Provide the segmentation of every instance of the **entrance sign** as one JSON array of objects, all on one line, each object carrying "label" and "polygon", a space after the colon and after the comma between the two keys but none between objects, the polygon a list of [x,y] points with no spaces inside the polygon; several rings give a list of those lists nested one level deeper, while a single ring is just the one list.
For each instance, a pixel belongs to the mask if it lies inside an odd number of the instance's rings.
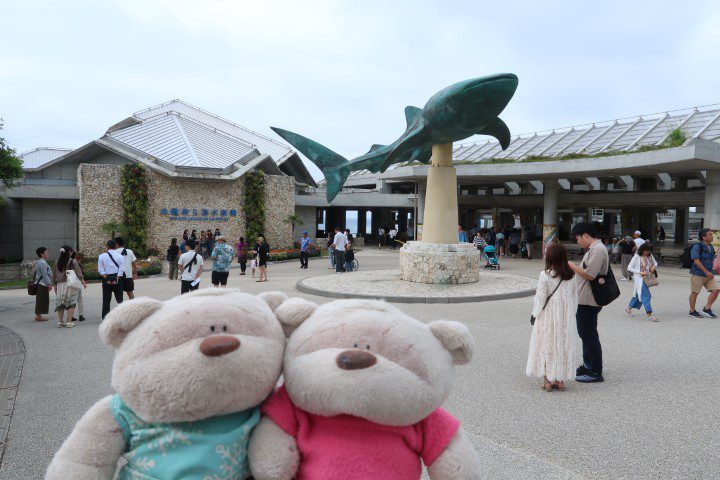
[{"label": "entrance sign", "polygon": [[233,218],[237,217],[237,209],[197,208],[161,208],[160,215],[169,217],[168,219],[172,221],[207,221],[226,222]]}]

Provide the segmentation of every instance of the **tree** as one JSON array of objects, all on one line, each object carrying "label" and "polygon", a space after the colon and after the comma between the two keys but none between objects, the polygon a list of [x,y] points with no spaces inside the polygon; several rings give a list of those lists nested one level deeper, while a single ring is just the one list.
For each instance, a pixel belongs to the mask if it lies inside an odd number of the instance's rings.
[{"label": "tree", "polygon": [[294,212],[293,213],[288,215],[283,221],[285,223],[291,225],[293,233],[293,237],[294,235],[294,231],[296,226],[301,226],[305,223],[304,222],[301,217]]},{"label": "tree", "polygon": [[[8,146],[7,145],[4,138],[0,137],[0,180],[5,187],[11,188],[17,185],[19,179],[23,177],[22,160],[16,155],[16,151]],[[2,130],[3,124],[2,119],[0,119],[0,130]],[[4,204],[2,197],[0,197],[0,205]]]}]

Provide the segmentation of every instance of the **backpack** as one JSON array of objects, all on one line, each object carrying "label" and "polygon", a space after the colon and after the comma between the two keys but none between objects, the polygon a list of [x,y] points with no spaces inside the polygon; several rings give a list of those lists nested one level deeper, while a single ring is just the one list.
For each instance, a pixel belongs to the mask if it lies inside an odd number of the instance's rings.
[{"label": "backpack", "polygon": [[686,269],[690,269],[693,263],[691,257],[692,249],[700,243],[695,243],[685,248],[682,253],[679,257],[681,268]]}]

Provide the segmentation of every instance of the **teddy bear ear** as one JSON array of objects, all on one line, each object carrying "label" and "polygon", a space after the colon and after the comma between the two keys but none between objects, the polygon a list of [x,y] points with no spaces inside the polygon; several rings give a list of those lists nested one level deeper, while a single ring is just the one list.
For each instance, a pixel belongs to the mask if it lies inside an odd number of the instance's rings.
[{"label": "teddy bear ear", "polygon": [[313,314],[318,307],[316,303],[300,298],[295,297],[288,300],[279,305],[275,311],[277,317],[281,324],[286,336],[287,337],[308,318]]},{"label": "teddy bear ear", "polygon": [[147,297],[140,297],[135,299],[124,302],[114,308],[106,317],[99,326],[99,333],[102,340],[108,345],[114,348],[118,348],[121,344],[128,333],[140,324],[143,320],[157,311],[163,306],[163,302],[158,300]]},{"label": "teddy bear ear", "polygon": [[427,324],[434,335],[451,354],[455,365],[463,365],[469,363],[474,352],[475,345],[475,341],[469,329],[464,324],[455,321],[439,320]]},{"label": "teddy bear ear", "polygon": [[276,310],[279,305],[286,301],[289,297],[285,294],[281,292],[277,291],[272,291],[270,292],[265,292],[258,294],[258,297],[265,301],[273,312]]}]

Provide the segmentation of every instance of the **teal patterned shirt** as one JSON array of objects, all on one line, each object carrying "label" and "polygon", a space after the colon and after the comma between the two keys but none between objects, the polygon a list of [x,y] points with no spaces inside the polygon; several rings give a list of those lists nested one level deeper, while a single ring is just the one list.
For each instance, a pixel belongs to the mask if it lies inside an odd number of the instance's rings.
[{"label": "teal patterned shirt", "polygon": [[226,243],[222,243],[218,242],[214,248],[211,255],[214,260],[213,269],[214,271],[223,272],[229,272],[232,259],[236,251],[231,246]]},{"label": "teal patterned shirt", "polygon": [[247,448],[250,434],[261,418],[259,409],[255,408],[227,415],[214,417],[194,422],[163,423],[154,424],[146,422],[135,414],[117,394],[111,399],[111,412],[124,433],[126,447],[118,480],[244,480],[250,477],[247,455]]}]

